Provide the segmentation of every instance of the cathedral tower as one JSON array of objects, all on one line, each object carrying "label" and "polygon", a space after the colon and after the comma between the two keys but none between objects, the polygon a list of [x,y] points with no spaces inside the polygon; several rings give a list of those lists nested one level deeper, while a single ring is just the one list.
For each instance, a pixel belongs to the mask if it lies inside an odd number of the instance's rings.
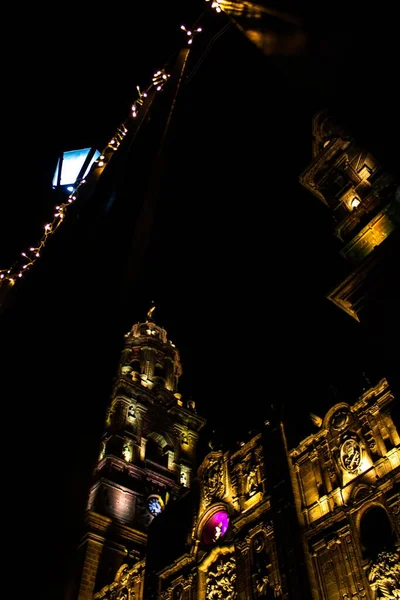
[{"label": "cathedral tower", "polygon": [[325,109],[314,116],[312,128],[313,134],[312,162],[300,176],[300,183],[326,205],[332,214],[335,235],[342,244],[340,252],[343,259],[342,272],[333,283],[333,289],[327,291],[327,298],[343,311],[359,322],[368,336],[371,349],[377,352],[377,361],[384,365],[384,373],[396,395],[400,393],[399,362],[399,353],[392,350],[398,345],[396,341],[400,335],[400,320],[399,316],[400,294],[398,271],[400,252],[400,182],[378,162],[374,156],[354,138],[351,132],[341,125]]},{"label": "cathedral tower", "polygon": [[397,281],[399,243],[400,203],[400,183],[379,164],[371,153],[360,145],[345,128],[338,124],[327,111],[321,111],[313,118],[313,133],[312,162],[300,176],[300,183],[326,205],[332,212],[336,236],[342,243],[341,255],[345,259],[347,267],[345,276],[328,295],[329,299],[356,320],[378,328],[382,327],[382,303],[393,318],[397,311],[393,281]]},{"label": "cathedral tower", "polygon": [[134,588],[139,598],[142,593],[148,524],[161,513],[170,500],[176,498],[191,485],[198,434],[206,421],[196,414],[195,403],[191,400],[184,403],[177,389],[182,370],[179,353],[174,344],[168,339],[166,330],[156,324],[153,319],[154,305],[144,321],[136,324],[125,336],[125,344],[106,417],[104,433],[101,440],[98,459],[89,496],[86,519],[86,533],[80,545],[80,579],[78,600],[90,600],[94,593],[117,578],[123,577],[124,568],[136,564]]}]

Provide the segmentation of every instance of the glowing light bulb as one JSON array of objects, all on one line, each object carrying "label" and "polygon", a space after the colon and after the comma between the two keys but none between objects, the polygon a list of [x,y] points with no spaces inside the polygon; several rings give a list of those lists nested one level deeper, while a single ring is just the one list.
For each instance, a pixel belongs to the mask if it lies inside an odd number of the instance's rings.
[{"label": "glowing light bulb", "polygon": [[67,187],[67,191],[73,192],[72,191],[74,190],[73,186],[69,186]]},{"label": "glowing light bulb", "polygon": [[100,167],[104,165],[104,162],[103,161],[99,161],[98,166],[100,166]]},{"label": "glowing light bulb", "polygon": [[357,208],[360,204],[361,203],[359,199],[356,197],[354,197],[351,202],[351,206],[353,209],[353,210]]}]

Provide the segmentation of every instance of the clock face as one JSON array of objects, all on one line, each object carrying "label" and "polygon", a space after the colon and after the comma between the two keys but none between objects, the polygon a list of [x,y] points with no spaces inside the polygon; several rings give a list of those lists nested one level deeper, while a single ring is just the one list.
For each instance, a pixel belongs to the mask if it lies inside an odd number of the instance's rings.
[{"label": "clock face", "polygon": [[164,504],[162,500],[159,496],[154,495],[149,497],[147,503],[147,507],[150,513],[154,516],[160,515],[163,510],[164,506]]},{"label": "clock face", "polygon": [[211,516],[208,520],[204,526],[202,533],[202,543],[208,545],[217,543],[226,533],[229,525],[229,517],[226,511],[218,511]]}]

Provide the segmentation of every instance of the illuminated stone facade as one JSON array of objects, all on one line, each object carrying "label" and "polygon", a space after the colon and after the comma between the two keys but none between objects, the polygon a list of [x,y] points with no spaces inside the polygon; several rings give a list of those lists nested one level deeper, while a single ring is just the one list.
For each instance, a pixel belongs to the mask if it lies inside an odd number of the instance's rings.
[{"label": "illuminated stone facade", "polygon": [[400,593],[399,565],[400,521],[400,439],[390,413],[394,399],[386,380],[382,380],[351,405],[339,403],[332,407],[323,419],[313,418],[319,429],[294,448],[286,451],[283,425],[273,418],[265,422],[261,431],[233,452],[216,449],[208,453],[197,471],[196,486],[167,507],[153,522],[150,530],[147,558],[128,567],[128,563],[117,572],[115,581],[95,595],[96,600],[234,600],[311,598],[315,600],[398,598]]},{"label": "illuminated stone facade", "polygon": [[[400,439],[390,414],[391,405],[394,399],[384,380],[366,392],[352,407],[345,403],[337,404],[330,409],[322,422],[318,432],[303,440],[301,444],[290,452],[291,464],[296,476],[295,484],[299,492],[296,496],[299,518],[302,522],[308,550],[311,554],[316,598],[326,599],[337,598],[394,598],[400,595],[399,564],[396,546],[400,544]],[[379,563],[386,560],[390,570],[380,569],[393,578],[393,582],[375,583],[379,577]],[[390,595],[377,588],[389,585]],[[397,568],[389,566],[390,560],[397,562]]]},{"label": "illuminated stone facade", "polygon": [[[127,598],[124,589],[140,598],[142,594],[144,560],[147,544],[147,529],[152,520],[163,511],[169,502],[191,486],[198,434],[205,421],[197,415],[194,402],[189,400],[185,405],[177,391],[178,381],[182,371],[178,350],[167,337],[167,332],[151,319],[152,309],[144,323],[135,324],[125,337],[125,345],[106,418],[105,429],[100,445],[98,463],[96,467],[89,497],[86,518],[86,532],[80,548],[81,566],[78,600],[90,600],[96,591],[113,581],[117,572],[115,583],[110,586],[110,593],[117,587],[120,600]],[[135,563],[134,570],[126,574],[125,562]]]},{"label": "illuminated stone facade", "polygon": [[[385,378],[351,404],[336,403],[323,418],[312,414],[312,422],[317,431],[289,450],[278,405],[265,398],[268,419],[250,439],[233,452],[214,447],[194,472],[196,443],[205,420],[197,415],[193,401],[184,403],[176,388],[182,371],[178,351],[168,339],[166,331],[154,323],[151,309],[146,320],[135,325],[127,335],[101,442],[87,509],[87,531],[82,541],[79,600],[251,600],[263,599],[326,600],[400,598],[400,438],[391,414],[395,399]],[[399,189],[391,176],[323,111],[314,118],[313,162],[301,177],[301,183],[333,210],[337,235],[344,243],[342,252],[349,266],[348,275],[329,296],[331,300],[356,319],[363,321],[375,293],[387,308],[393,271],[390,252],[399,236]]]},{"label": "illuminated stone facade", "polygon": [[344,128],[338,125],[326,111],[320,111],[313,120],[313,159],[311,165],[300,175],[300,183],[331,209],[335,226],[335,234],[344,243],[341,253],[348,263],[348,274],[329,294],[329,299],[354,318],[361,321],[372,319],[371,313],[375,296],[380,298],[380,307],[384,303],[389,307],[394,288],[392,282],[396,280],[399,245],[400,203],[400,187],[392,175],[383,170],[372,155],[358,144]]}]

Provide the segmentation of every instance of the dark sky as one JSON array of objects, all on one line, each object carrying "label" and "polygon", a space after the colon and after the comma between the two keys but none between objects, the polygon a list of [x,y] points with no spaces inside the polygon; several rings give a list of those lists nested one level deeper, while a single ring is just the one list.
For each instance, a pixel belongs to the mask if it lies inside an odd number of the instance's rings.
[{"label": "dark sky", "polygon": [[[130,171],[131,194],[116,203],[111,216],[121,229],[100,227],[101,235],[85,238],[83,225],[68,224],[16,300],[3,325],[6,355],[2,380],[6,395],[7,450],[14,460],[8,469],[8,479],[26,491],[11,505],[31,552],[39,541],[45,545],[46,566],[34,565],[35,579],[52,575],[47,591],[56,597],[63,561],[75,543],[92,462],[97,454],[98,442],[124,332],[144,315],[151,300],[157,302],[156,321],[165,326],[183,355],[182,392],[195,399],[198,409],[225,438],[233,443],[259,424],[272,398],[284,404],[288,429],[294,439],[311,431],[308,411],[323,412],[337,399],[349,399],[363,387],[363,370],[372,378],[384,374],[384,367],[368,346],[363,330],[324,299],[344,271],[328,210],[299,185],[298,176],[311,160],[311,116],[328,102],[342,114],[347,94],[353,110],[343,112],[359,132],[361,115],[369,117],[374,135],[370,139],[385,160],[394,162],[387,123],[391,112],[370,111],[365,94],[375,95],[379,72],[389,108],[393,106],[392,69],[393,56],[382,51],[375,34],[370,45],[356,45],[367,37],[364,29],[354,30],[354,46],[345,69],[343,59],[326,61],[264,56],[233,26],[224,29],[226,17],[209,13],[204,2],[177,2],[155,7],[149,3],[94,8],[90,15],[74,4],[51,17],[37,5],[14,17],[15,36],[8,46],[3,39],[4,74],[3,193],[0,224],[0,264],[4,268],[36,240],[54,205],[51,182],[57,154],[63,150],[92,145],[102,149],[121,121],[127,119],[137,86],[147,87],[154,72],[172,59],[184,40],[179,24],[191,25],[206,9],[206,17],[198,22],[205,28],[189,63],[168,144],[168,169],[162,180],[159,209],[146,256],[132,288],[121,296],[117,274],[127,258],[120,238],[128,237],[129,219],[119,221],[139,194],[142,169],[157,148],[144,135]],[[368,67],[374,85],[350,76],[355,63],[363,76]],[[331,85],[318,87],[323,69],[333,78]],[[101,220],[101,193],[92,218]],[[14,551],[21,560],[29,560],[25,547]],[[315,33],[320,13],[315,13],[309,28]],[[79,222],[88,218],[83,206]],[[330,30],[324,37],[337,40]]]}]

